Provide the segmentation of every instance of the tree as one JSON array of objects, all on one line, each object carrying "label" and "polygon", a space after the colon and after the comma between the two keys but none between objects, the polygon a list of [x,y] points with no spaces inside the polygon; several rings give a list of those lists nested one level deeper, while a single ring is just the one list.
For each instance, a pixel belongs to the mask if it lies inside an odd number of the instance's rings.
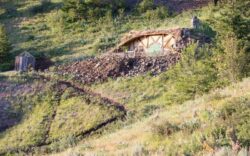
[{"label": "tree", "polygon": [[9,56],[8,54],[9,54],[10,49],[10,45],[8,40],[6,31],[3,25],[0,25],[0,64],[6,63],[9,60],[7,60]]},{"label": "tree", "polygon": [[143,13],[149,10],[152,10],[156,8],[154,1],[155,0],[143,0],[139,3],[138,7],[138,11],[141,13]]},{"label": "tree", "polygon": [[[220,52],[217,58],[223,62],[218,63],[221,69],[222,76],[227,77],[232,81],[234,81],[242,77],[248,76],[250,73],[250,67],[249,63],[250,59],[250,33],[249,31],[250,27],[249,8],[250,2],[243,0],[233,0],[226,3],[220,9],[220,16],[217,16],[213,21],[215,24],[215,29],[218,33],[217,40],[217,45]],[[225,66],[220,66],[223,64]]]},{"label": "tree", "polygon": [[78,20],[81,19],[81,15],[82,17],[85,11],[86,13],[86,9],[87,9],[84,2],[81,0],[63,0],[63,4],[62,11],[66,13],[69,20],[72,21]]},{"label": "tree", "polygon": [[90,19],[92,20],[98,18],[102,17],[108,12],[112,12],[113,15],[116,15],[118,13],[119,9],[124,9],[126,8],[124,0],[108,0],[104,1],[100,0],[63,0],[63,5],[62,9],[64,13],[65,12],[70,21],[75,21],[83,19],[87,20]]}]

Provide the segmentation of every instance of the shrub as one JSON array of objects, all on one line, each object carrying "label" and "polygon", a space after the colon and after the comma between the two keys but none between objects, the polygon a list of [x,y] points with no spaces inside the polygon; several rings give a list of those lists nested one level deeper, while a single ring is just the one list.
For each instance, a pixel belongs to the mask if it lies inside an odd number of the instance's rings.
[{"label": "shrub", "polygon": [[144,16],[145,16],[145,18],[149,20],[156,19],[163,19],[169,16],[169,12],[167,8],[164,6],[160,6],[158,7],[154,10],[147,10]]},{"label": "shrub", "polygon": [[246,12],[249,8],[249,1],[239,0],[234,2],[228,3],[224,3],[223,7],[219,11],[217,15],[212,18],[210,18],[210,22],[214,24],[214,29],[218,32],[217,37],[217,41],[216,39],[218,50],[218,55],[217,64],[221,70],[220,74],[223,78],[228,76],[230,81],[234,81],[240,78],[244,77],[249,76],[250,72],[249,68],[250,64],[249,65],[250,56],[249,52],[250,48],[249,41],[249,31],[250,19]]},{"label": "shrub", "polygon": [[250,101],[249,97],[244,97],[246,98],[236,99],[231,102],[226,106],[222,109],[220,117],[225,121],[225,125],[229,127],[235,127],[236,131],[236,134],[241,144],[245,147],[249,147],[250,145],[250,131],[249,133],[250,125],[250,120],[249,122],[250,114]]},{"label": "shrub", "polygon": [[152,10],[156,8],[155,3],[154,5],[154,0],[142,0],[139,4],[137,8],[139,12],[139,13],[143,13],[149,10]]},{"label": "shrub", "polygon": [[1,63],[5,62],[8,57],[8,56],[10,49],[10,44],[8,40],[6,31],[3,25],[0,25],[0,63]]},{"label": "shrub", "polygon": [[225,39],[221,41],[221,45],[218,45],[223,49],[223,53],[218,56],[221,61],[222,62],[217,63],[218,67],[219,65],[220,72],[222,76],[227,78],[230,81],[234,82],[238,80],[240,78],[244,76],[245,71],[245,67],[247,64],[247,54],[241,49],[239,49],[238,44],[238,42],[235,36],[227,35],[225,35],[224,38]]},{"label": "shrub", "polygon": [[[181,103],[185,101],[195,97],[195,95],[199,95],[204,93],[217,86],[217,71],[213,64],[212,55],[211,51],[207,46],[202,47],[198,47],[198,44],[193,44],[186,48],[182,53],[182,57],[178,64],[172,68],[166,73],[167,78],[170,82],[169,83],[173,88],[165,94],[165,99],[169,104],[176,103]],[[178,94],[178,98],[174,98],[177,96]]]},{"label": "shrub", "polygon": [[151,125],[151,129],[153,133],[161,136],[168,136],[180,130],[180,129],[177,125],[173,124],[166,120],[161,121],[155,122]]},{"label": "shrub", "polygon": [[63,3],[62,11],[65,13],[67,17],[66,17],[69,22],[74,22],[82,19],[87,20],[93,20],[98,19],[103,16],[108,12],[110,11],[112,14],[113,15],[117,15],[120,9],[125,8],[125,1],[123,0],[117,0],[99,1],[91,0],[87,1],[77,0],[64,0]]},{"label": "shrub", "polygon": [[10,52],[11,47],[9,42],[8,39],[6,31],[3,25],[0,25],[0,71],[4,71],[9,69],[11,67],[10,60],[11,57],[9,52]]},{"label": "shrub", "polygon": [[12,69],[13,67],[14,66],[10,63],[3,63],[1,64],[0,65],[0,73],[2,71],[6,71]]},{"label": "shrub", "polygon": [[48,15],[47,18],[48,27],[50,28],[52,34],[56,34],[60,36],[62,36],[65,30],[66,25],[65,18],[65,17],[62,11],[61,12],[60,10],[56,12]]}]

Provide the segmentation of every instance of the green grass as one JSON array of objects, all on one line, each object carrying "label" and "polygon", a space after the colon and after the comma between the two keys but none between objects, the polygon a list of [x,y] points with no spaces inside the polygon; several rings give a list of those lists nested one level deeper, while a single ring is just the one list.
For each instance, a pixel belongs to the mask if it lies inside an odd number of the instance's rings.
[{"label": "green grass", "polygon": [[[64,87],[55,81],[49,82],[45,82],[38,80],[33,80],[34,76],[32,73],[28,73],[20,74],[12,72],[7,72],[5,73],[1,73],[0,77],[2,83],[8,83],[9,87],[5,87],[0,90],[1,93],[7,93],[16,88],[15,92],[11,92],[19,97],[11,96],[6,98],[10,103],[9,112],[10,110],[10,115],[16,114],[19,119],[16,124],[0,134],[0,154],[7,153],[15,153],[19,151],[40,152],[40,148],[35,148],[38,146],[44,146],[43,150],[50,151],[55,151],[64,149],[72,143],[70,142],[76,142],[83,138],[85,133],[90,136],[103,127],[97,127],[100,125],[114,118],[119,118],[125,114],[122,113],[113,106],[109,106],[102,103],[100,98],[87,95],[78,91],[73,88],[59,89]],[[27,88],[29,91],[32,87],[32,91],[27,92]]]},{"label": "green grass", "polygon": [[231,145],[231,140],[232,127],[235,127],[235,133],[243,149],[242,148],[241,154],[247,148],[250,140],[249,134],[247,130],[249,126],[250,94],[250,80],[247,78],[241,82],[233,84],[230,86],[223,89],[215,90],[208,94],[186,102],[181,105],[168,106],[165,110],[159,111],[147,118],[125,127],[117,132],[103,136],[104,137],[93,139],[88,139],[74,148],[58,154],[59,155],[82,154],[101,154],[105,155],[116,154],[125,154],[131,155],[136,153],[153,155],[157,153],[163,155],[181,155],[185,154],[190,155],[205,155],[214,152],[222,152],[227,149],[230,153]]},{"label": "green grass", "polygon": [[[249,79],[222,90],[202,96],[211,89],[223,85],[212,84],[212,82],[221,83],[214,80],[214,69],[208,64],[198,61],[180,70],[180,64],[174,70],[179,71],[180,75],[170,78],[175,72],[166,72],[154,77],[150,74],[136,77],[119,78],[102,83],[95,84],[90,87],[104,96],[109,97],[124,104],[128,112],[127,120],[110,126],[106,129],[99,130],[100,135],[83,139],[81,143],[75,148],[76,154],[81,153],[87,154],[92,153],[101,155],[120,154],[153,154],[158,153],[178,155],[186,154],[199,155],[206,154],[217,148],[223,147],[230,148],[230,139],[226,133],[230,130],[230,126],[235,128],[239,140],[244,147],[249,146],[249,98]],[[44,55],[56,63],[65,63],[84,59],[90,56],[99,56],[109,48],[117,44],[122,36],[131,30],[162,29],[167,29],[181,27],[190,27],[190,20],[193,15],[198,16],[203,22],[217,15],[216,8],[209,6],[199,9],[182,13],[169,18],[161,19],[145,18],[145,15],[139,15],[119,16],[114,19],[106,16],[96,21],[88,23],[81,21],[74,23],[65,23],[60,7],[61,0],[54,0],[45,9],[38,0],[11,1],[3,0],[0,7],[0,22],[5,24],[13,47],[11,53],[15,55],[25,51],[29,51],[38,58]],[[54,87],[56,83],[43,85],[48,89],[37,96],[31,95],[19,96],[23,99],[18,101],[19,97],[12,101],[13,105],[18,104],[23,107],[19,111],[24,110],[20,123],[0,134],[0,152],[10,151],[14,149],[29,149],[29,147],[44,143],[44,138],[48,137],[47,141],[52,142],[49,151],[56,152],[76,145],[75,137],[113,117],[120,115],[118,111],[111,107],[107,107],[100,103],[100,98],[89,101],[85,95],[78,94],[75,90],[67,90],[59,98],[58,91]],[[0,73],[0,80],[15,84],[28,83],[34,83],[31,74]],[[204,30],[198,30],[204,32],[214,37],[215,34],[208,29],[205,23]],[[203,148],[206,143],[210,149]],[[55,117],[51,114],[56,111]],[[50,125],[49,133],[46,131]],[[64,155],[72,154],[70,151]],[[184,103],[187,100],[192,100]]]},{"label": "green grass", "polygon": [[13,13],[13,18],[7,18],[7,17],[0,19],[0,23],[5,23],[8,29],[10,40],[13,45],[12,53],[17,54],[27,50],[38,57],[44,55],[50,58],[57,63],[69,62],[83,59],[90,56],[96,56],[101,54],[118,43],[120,38],[126,33],[132,30],[161,29],[165,29],[181,27],[190,27],[190,20],[193,15],[198,15],[201,19],[205,20],[209,15],[212,8],[208,7],[195,11],[185,12],[176,16],[167,18],[161,20],[157,18],[155,19],[148,19],[143,16],[139,16],[131,15],[127,16],[121,15],[114,19],[110,17],[106,16],[97,21],[88,23],[81,21],[71,24],[65,23],[62,12],[59,10],[61,0],[53,0],[52,4],[58,6],[46,11],[39,13],[30,13],[30,8],[35,7],[41,3],[37,0],[27,0],[21,2],[14,1],[12,2],[6,1],[2,7],[2,10],[8,8],[8,7],[17,9],[17,13]]},{"label": "green grass", "polygon": [[44,100],[44,101],[39,103],[35,106],[31,112],[27,113],[20,123],[17,125],[11,128],[0,134],[0,151],[3,152],[21,149],[23,150],[27,150],[31,146],[35,146],[40,144],[43,143],[44,138],[46,138],[46,130],[48,125],[48,120],[50,120],[52,113],[52,105],[53,105],[52,101],[48,100]]},{"label": "green grass", "polygon": [[71,97],[71,98],[64,100],[62,100],[58,108],[57,109],[57,114],[55,118],[52,123],[50,133],[49,135],[51,140],[56,140],[62,138],[73,136],[78,136],[86,131],[91,129],[92,128],[96,127],[107,120],[120,115],[120,112],[111,108],[109,108],[103,105],[101,105],[97,103],[90,103],[92,104],[87,103],[83,97]]},{"label": "green grass", "polygon": [[[94,90],[105,96],[113,98],[121,103],[124,103],[130,112],[134,115],[135,119],[147,116],[158,110],[163,108],[169,105],[178,105],[188,100],[193,99],[197,96],[207,93],[211,89],[223,86],[225,82],[221,83],[220,79],[217,77],[216,68],[211,65],[212,63],[213,56],[205,56],[211,50],[203,50],[207,48],[202,48],[199,51],[202,58],[196,58],[194,53],[199,50],[196,49],[196,45],[190,45],[183,51],[182,58],[177,64],[171,67],[166,71],[156,76],[152,76],[149,71],[149,73],[145,75],[141,75],[136,77],[123,77],[115,79],[110,79],[106,82],[102,83],[98,83],[91,86]],[[202,51],[205,55],[204,57]]]}]

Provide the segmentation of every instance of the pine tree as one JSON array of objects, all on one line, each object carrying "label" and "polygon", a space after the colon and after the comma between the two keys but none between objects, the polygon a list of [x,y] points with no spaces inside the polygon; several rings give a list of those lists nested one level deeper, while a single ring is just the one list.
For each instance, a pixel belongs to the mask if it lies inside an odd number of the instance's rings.
[{"label": "pine tree", "polygon": [[243,0],[234,0],[223,3],[223,7],[220,8],[220,16],[214,19],[215,27],[218,33],[217,40],[217,44],[219,48],[222,53],[218,53],[218,59],[223,61],[218,63],[220,67],[221,71],[223,77],[228,77],[232,82],[242,77],[248,76],[250,73],[250,67],[249,63],[250,59],[250,31],[249,33],[250,25],[249,10],[250,2]]},{"label": "pine tree", "polygon": [[10,49],[10,45],[8,40],[6,31],[3,25],[0,25],[0,64],[5,63],[7,60]]},{"label": "pine tree", "polygon": [[111,11],[113,14],[117,14],[119,9],[124,8],[125,8],[125,1],[123,0],[108,0],[104,1],[100,0],[63,0],[63,4],[62,11],[65,12],[68,19],[68,20],[72,22],[82,19],[88,20],[89,19],[94,19],[98,18],[103,17],[106,13]]},{"label": "pine tree", "polygon": [[63,4],[62,11],[66,13],[68,17],[69,20],[71,21],[75,21],[81,19],[83,15],[86,11],[87,8],[84,2],[85,1],[79,0],[63,0]]}]

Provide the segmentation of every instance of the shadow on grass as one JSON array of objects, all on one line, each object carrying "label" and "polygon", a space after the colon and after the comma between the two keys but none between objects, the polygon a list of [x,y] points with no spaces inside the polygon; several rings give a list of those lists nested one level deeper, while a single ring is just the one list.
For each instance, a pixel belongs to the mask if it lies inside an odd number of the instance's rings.
[{"label": "shadow on grass", "polygon": [[10,18],[23,17],[31,17],[41,13],[47,13],[57,8],[59,9],[62,5],[62,3],[61,2],[57,3],[48,2],[44,1],[38,4],[27,8],[28,9],[18,11],[17,8],[23,5],[12,1],[7,1],[5,2],[0,2],[0,7],[6,11],[4,13],[0,15],[0,21],[2,18],[2,20]]}]

